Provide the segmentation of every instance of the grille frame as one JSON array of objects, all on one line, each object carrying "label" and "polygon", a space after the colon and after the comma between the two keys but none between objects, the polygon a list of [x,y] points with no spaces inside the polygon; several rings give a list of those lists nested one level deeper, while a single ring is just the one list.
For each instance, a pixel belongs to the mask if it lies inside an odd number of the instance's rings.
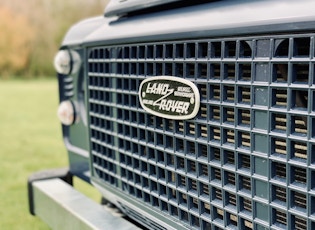
[{"label": "grille frame", "polygon": [[[251,227],[255,229],[261,227],[275,228],[283,225],[283,211],[290,211],[286,215],[292,217],[286,227],[292,227],[295,219],[305,220],[307,228],[314,225],[313,212],[293,202],[296,197],[306,200],[310,206],[315,192],[311,179],[306,179],[307,189],[303,188],[303,180],[297,179],[290,170],[314,179],[314,158],[307,155],[313,151],[314,146],[313,129],[300,132],[300,123],[305,121],[313,127],[314,107],[309,101],[306,110],[289,102],[294,101],[307,91],[308,98],[314,98],[314,76],[305,84],[296,81],[293,69],[304,68],[305,63],[313,63],[309,67],[310,72],[314,74],[314,34],[302,35],[276,36],[246,37],[238,37],[236,41],[231,38],[191,40],[182,43],[178,41],[167,50],[166,46],[172,42],[154,43],[148,49],[147,44],[121,45],[128,48],[132,58],[127,58],[129,72],[136,65],[134,76],[124,76],[123,60],[117,61],[118,55],[109,52],[108,69],[116,69],[119,74],[105,74],[109,78],[117,80],[107,83],[112,89],[108,91],[109,99],[104,95],[96,96],[106,101],[100,104],[115,108],[115,112],[104,110],[105,116],[101,122],[116,122],[114,127],[110,127],[110,131],[93,130],[104,134],[106,143],[91,141],[113,151],[116,157],[125,156],[123,161],[118,162],[113,158],[106,163],[108,168],[119,166],[121,171],[108,174],[109,182],[121,189],[125,183],[127,189],[138,190],[142,193],[146,189],[151,205],[156,197],[160,203],[167,203],[169,215],[179,201],[186,205],[179,206],[178,216],[192,228],[205,228],[209,219],[209,225],[224,228],[231,226]],[[203,110],[211,112],[198,114],[194,121],[174,122],[171,131],[159,125],[170,126],[170,121],[154,117],[152,122],[140,107],[136,99],[136,89],[142,78],[142,73],[157,75],[158,70],[149,64],[156,65],[162,63],[162,75],[171,69],[172,76],[183,75],[192,81],[205,86],[200,88],[200,92],[205,92],[201,100]],[[295,41],[310,36],[309,44],[312,48],[307,57],[294,55]],[[244,41],[259,46],[261,50],[251,51],[251,55],[245,58],[239,56],[242,44],[238,41]],[[136,139],[140,139],[138,148],[146,149],[148,156],[134,155],[128,148],[121,152],[119,146],[129,146],[132,150]],[[283,43],[288,38],[288,55],[275,58],[275,47],[277,43]],[[286,81],[275,72],[274,65],[286,65],[291,74]],[[289,201],[284,204],[276,194],[267,190],[278,191],[285,188]],[[142,176],[143,168],[147,173],[147,181],[141,177],[141,183],[145,180],[151,190],[137,184],[137,176]],[[281,179],[284,174],[275,170],[283,164],[289,178]],[[245,183],[242,185],[229,183],[231,176]],[[207,42],[207,58],[197,59],[206,52],[200,47]],[[288,150],[305,149],[297,154],[282,154]],[[212,52],[211,47],[212,43],[218,43],[221,50]],[[244,80],[238,76],[233,79],[233,74],[245,71]],[[208,196],[200,192],[202,186],[208,186]],[[189,128],[191,123],[200,125],[192,133]],[[193,199],[199,196],[197,212],[195,209]],[[153,48],[152,58],[142,59]],[[95,169],[93,157],[99,155],[91,152],[92,169]],[[199,168],[207,167],[207,175],[202,175]],[[164,183],[157,183],[161,174],[166,178]],[[159,55],[155,47],[161,45],[163,53]],[[197,75],[206,71],[207,76],[199,79]],[[121,129],[130,129],[123,135],[118,135]],[[175,172],[176,178],[168,177],[168,172]],[[195,52],[191,55],[190,46],[186,44],[193,44]],[[93,170],[92,179],[102,184],[97,178]],[[164,160],[159,162],[158,153],[162,153]],[[124,104],[136,105],[138,109],[133,109]],[[287,100],[283,101],[283,91],[287,93]],[[199,218],[199,226],[195,224],[195,215]],[[207,156],[204,156],[204,143],[206,143]],[[166,187],[166,196],[162,196],[162,190]],[[187,162],[194,162],[197,169],[192,170],[192,163]],[[88,92],[90,102],[93,97],[92,93]],[[89,107],[89,118],[94,108]],[[114,99],[110,95],[122,94]],[[249,66],[251,74],[250,82],[248,76]],[[177,65],[183,65],[182,69],[177,70]],[[125,138],[134,134],[137,138]],[[189,149],[195,149],[195,157]],[[234,112],[235,116],[233,120],[230,114]],[[97,67],[105,71],[107,67]],[[218,72],[220,76],[211,78]],[[90,120],[90,128],[95,121]],[[99,134],[89,133],[92,137]],[[135,116],[133,112],[143,114]],[[235,46],[234,50],[226,47]],[[197,194],[192,188],[197,187]],[[230,156],[234,156],[234,164]],[[129,163],[137,167],[129,167]],[[140,163],[148,164],[142,167]],[[116,173],[121,173],[122,179]],[[298,211],[292,209],[297,206]],[[236,56],[231,57],[234,51]],[[130,84],[132,78],[135,82]],[[189,76],[192,71],[194,76]],[[234,100],[229,99],[234,95]],[[113,148],[107,143],[112,143]],[[171,194],[176,190],[176,195]],[[276,219],[271,214],[275,213]],[[248,113],[252,119],[248,119]],[[179,140],[184,137],[184,141]]]}]

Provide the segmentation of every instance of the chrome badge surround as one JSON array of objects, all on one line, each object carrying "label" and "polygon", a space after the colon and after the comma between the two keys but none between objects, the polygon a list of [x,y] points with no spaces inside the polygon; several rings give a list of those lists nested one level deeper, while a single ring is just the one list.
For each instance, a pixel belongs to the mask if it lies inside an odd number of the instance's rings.
[{"label": "chrome badge surround", "polygon": [[198,89],[196,85],[192,82],[188,80],[177,77],[171,76],[157,76],[155,77],[151,77],[146,79],[141,82],[139,90],[139,97],[140,103],[143,109],[148,112],[154,115],[165,118],[169,119],[178,120],[185,120],[194,118],[197,114],[199,110],[200,106],[200,94]]}]

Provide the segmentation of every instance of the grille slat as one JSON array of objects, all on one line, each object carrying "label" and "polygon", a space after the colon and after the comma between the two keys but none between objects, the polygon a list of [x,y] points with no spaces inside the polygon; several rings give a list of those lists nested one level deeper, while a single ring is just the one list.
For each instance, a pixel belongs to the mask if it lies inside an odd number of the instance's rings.
[{"label": "grille slat", "polygon": [[[314,42],[315,38],[313,34],[243,37],[211,39],[92,47],[88,49],[88,95],[87,95],[93,177],[97,177],[104,183],[145,206],[164,213],[162,218],[173,217],[191,228],[221,228],[256,229],[263,222],[269,226],[288,228],[307,229],[310,225],[307,210],[315,210],[315,202],[309,202],[315,192],[314,179],[315,157],[311,155],[315,144],[314,67]],[[188,120],[170,120],[149,114],[141,108],[138,93],[141,82],[148,77],[162,75],[179,77],[193,82],[199,90],[201,101],[200,110],[195,118]],[[138,221],[144,221],[156,229],[165,228],[131,210],[126,201],[125,212]],[[263,215],[271,209],[272,215]],[[295,209],[300,214],[295,216]]]}]

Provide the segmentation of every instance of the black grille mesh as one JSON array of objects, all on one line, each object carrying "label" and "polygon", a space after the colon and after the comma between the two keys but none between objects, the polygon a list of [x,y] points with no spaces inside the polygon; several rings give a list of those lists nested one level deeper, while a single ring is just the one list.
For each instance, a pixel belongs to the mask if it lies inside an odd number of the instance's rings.
[{"label": "black grille mesh", "polygon": [[[248,37],[223,39],[212,39],[95,47],[88,49],[88,95],[91,142],[91,151],[93,175],[107,184],[124,192],[135,199],[179,220],[193,228],[209,229],[210,227],[224,229],[228,227],[243,229],[277,228],[300,229],[312,229],[315,225],[315,169],[314,138],[315,132],[314,35],[304,35]],[[201,101],[200,111],[194,119],[185,121],[174,121],[150,115],[141,108],[138,97],[139,84],[147,77],[160,75],[175,76],[187,79],[196,84],[200,91]]]}]

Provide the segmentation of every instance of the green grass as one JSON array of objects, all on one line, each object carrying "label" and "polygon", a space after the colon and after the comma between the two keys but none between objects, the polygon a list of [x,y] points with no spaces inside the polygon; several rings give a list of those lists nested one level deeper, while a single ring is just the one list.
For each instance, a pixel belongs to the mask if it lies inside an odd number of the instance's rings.
[{"label": "green grass", "polygon": [[[65,148],[62,141],[61,131],[61,127],[56,116],[56,111],[58,104],[58,96],[57,81],[52,79],[51,80],[13,81],[0,81],[0,179],[1,183],[0,188],[0,223],[1,229],[49,229],[48,226],[36,217],[31,216],[28,211],[27,188],[27,177],[34,172],[41,170],[62,167],[68,165],[68,160]],[[75,181],[80,190],[98,199],[98,193],[89,190],[88,186],[79,182]]]}]

